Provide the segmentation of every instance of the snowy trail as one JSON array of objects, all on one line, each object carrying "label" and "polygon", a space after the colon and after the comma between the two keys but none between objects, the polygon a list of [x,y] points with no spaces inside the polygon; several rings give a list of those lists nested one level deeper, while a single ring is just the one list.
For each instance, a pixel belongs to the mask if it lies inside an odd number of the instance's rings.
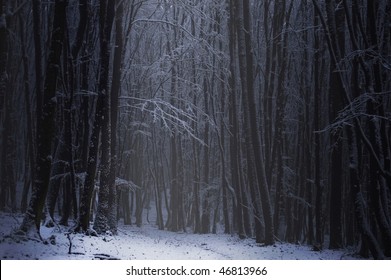
[{"label": "snowy trail", "polygon": [[69,246],[69,241],[65,233],[67,228],[55,229],[42,228],[42,236],[47,237],[56,235],[56,244],[43,245],[41,242],[31,241],[17,243],[6,236],[17,227],[23,215],[13,215],[6,213],[0,213],[0,259],[58,259],[62,260],[71,259],[97,259],[98,254],[118,259],[157,260],[208,260],[217,259],[221,260],[228,259],[298,259],[302,260],[309,259],[354,259],[349,251],[338,251],[324,250],[320,252],[312,251],[310,247],[278,242],[275,246],[261,247],[252,239],[240,240],[238,237],[224,234],[208,234],[204,235],[185,233],[176,233],[159,230],[151,224],[146,224],[141,227],[120,225],[118,236],[104,236],[94,237],[77,234],[71,234],[72,246],[72,254],[68,254]]}]

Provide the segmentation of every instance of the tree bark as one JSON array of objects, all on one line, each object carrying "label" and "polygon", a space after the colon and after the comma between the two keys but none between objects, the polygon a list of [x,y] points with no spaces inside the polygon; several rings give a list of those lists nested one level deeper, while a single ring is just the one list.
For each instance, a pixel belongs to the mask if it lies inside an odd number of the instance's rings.
[{"label": "tree bark", "polygon": [[111,106],[110,101],[109,84],[111,36],[111,32],[114,19],[114,5],[106,0],[100,0],[100,17],[99,21],[100,31],[100,56],[101,60],[100,71],[99,97],[101,100],[101,113],[102,120],[101,141],[102,145],[101,150],[102,154],[101,158],[100,175],[100,184],[98,198],[99,199],[98,204],[97,213],[94,224],[94,229],[99,234],[104,233],[111,228],[108,223],[109,213],[109,200],[110,188],[115,188],[115,184],[110,180],[111,160],[111,116],[110,112]]},{"label": "tree bark", "polygon": [[268,187],[265,172],[265,168],[262,157],[262,152],[258,127],[257,114],[255,104],[256,104],[253,85],[253,56],[251,43],[250,26],[249,21],[250,17],[248,0],[242,0],[238,2],[237,8],[238,18],[237,24],[238,40],[239,57],[240,73],[244,103],[246,110],[245,114],[248,113],[248,121],[245,125],[247,126],[247,130],[250,134],[250,143],[246,143],[252,146],[254,153],[254,162],[257,173],[257,187],[259,190],[261,197],[263,214],[265,225],[265,244],[269,245],[274,244],[274,232],[273,219],[270,200]]},{"label": "tree bark", "polygon": [[[85,181],[80,201],[78,225],[75,230],[87,232],[89,231],[91,201],[95,183],[99,144],[99,138],[103,127],[109,129],[109,123],[110,119],[109,110],[109,97],[108,86],[110,55],[110,43],[111,31],[114,15],[114,5],[108,4],[107,0],[100,0],[99,19],[99,31],[100,53],[101,62],[99,72],[98,98],[96,108],[92,133],[90,140],[89,151],[89,156]],[[108,179],[110,168],[110,131],[105,130],[102,134],[102,152],[101,181],[100,190],[101,194],[100,201],[99,217],[94,226],[98,232],[105,232],[108,228],[107,222],[108,200]]]},{"label": "tree bark", "polygon": [[52,143],[52,139],[54,131],[54,117],[56,98],[57,79],[59,74],[60,59],[63,45],[64,33],[66,22],[66,10],[68,1],[62,0],[56,0],[54,10],[54,18],[51,33],[51,40],[43,94],[43,101],[42,112],[38,112],[37,118],[37,142],[36,176],[33,184],[32,195],[29,206],[20,227],[21,232],[27,233],[35,227],[35,231],[39,235],[41,216],[45,201],[48,189],[50,176],[52,151],[51,152]]},{"label": "tree bark", "polygon": [[115,34],[115,46],[113,66],[113,77],[111,93],[111,110],[110,114],[111,126],[111,162],[109,180],[110,189],[109,192],[109,217],[108,221],[110,229],[113,233],[117,233],[117,190],[115,184],[117,167],[118,163],[117,156],[117,135],[118,113],[118,99],[121,87],[122,67],[123,43],[123,29],[122,25],[123,17],[123,1],[116,1],[117,7],[116,11],[115,26],[116,33]]},{"label": "tree bark", "polygon": [[[336,9],[334,0],[326,1],[327,21],[333,47],[334,53],[336,56],[337,61],[332,61],[330,71],[329,104],[329,118],[332,123],[337,117],[339,112],[343,107],[342,100],[344,96],[344,89],[337,65],[340,61],[343,55],[345,35],[344,26],[344,15],[342,9]],[[329,249],[337,249],[343,247],[342,232],[342,190],[343,186],[342,173],[342,143],[340,133],[333,133],[330,137],[331,150],[330,165],[330,219],[330,240]]]}]

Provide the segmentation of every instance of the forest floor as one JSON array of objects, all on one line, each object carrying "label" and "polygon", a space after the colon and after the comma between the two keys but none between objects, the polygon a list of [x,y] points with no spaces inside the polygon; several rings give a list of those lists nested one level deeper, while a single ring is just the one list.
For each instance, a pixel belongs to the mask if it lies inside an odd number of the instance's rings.
[{"label": "forest floor", "polygon": [[[158,230],[156,226],[147,223],[140,227],[124,225],[120,223],[118,227],[118,234],[114,236],[107,235],[95,237],[78,234],[67,235],[67,228],[63,227],[47,228],[41,226],[41,234],[43,238],[48,238],[53,235],[55,240],[54,244],[44,244],[38,240],[16,241],[10,237],[10,233],[20,225],[23,215],[0,212],[0,259],[33,260],[37,259],[46,260],[88,259],[161,260],[199,260],[216,259],[220,260],[231,259],[242,260],[246,259],[293,260],[323,260],[358,259],[352,250],[331,250],[313,251],[310,246],[277,242],[274,246],[260,246],[252,239],[241,240],[236,236],[224,234],[208,234],[204,235],[188,233],[176,233]],[[72,244],[70,248],[70,239]]]}]

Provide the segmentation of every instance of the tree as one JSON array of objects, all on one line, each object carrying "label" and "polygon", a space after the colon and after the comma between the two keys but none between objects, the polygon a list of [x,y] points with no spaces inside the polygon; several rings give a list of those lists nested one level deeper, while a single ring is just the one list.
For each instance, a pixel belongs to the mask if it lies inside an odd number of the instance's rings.
[{"label": "tree", "polygon": [[118,106],[119,102],[118,100],[121,88],[122,66],[123,44],[123,12],[124,6],[122,1],[117,1],[117,4],[115,20],[115,46],[113,66],[113,78],[111,92],[111,101],[110,99],[111,107],[110,113],[111,139],[111,160],[109,180],[109,216],[108,222],[111,231],[115,233],[117,230],[117,192],[115,183],[117,172],[118,164],[117,155],[117,146],[118,114]]},{"label": "tree", "polygon": [[249,2],[245,0],[238,2],[236,7],[237,15],[237,26],[240,74],[244,104],[247,109],[244,115],[248,114],[247,119],[245,122],[247,133],[249,133],[248,142],[247,144],[252,147],[254,154],[254,164],[257,175],[254,174],[257,179],[252,181],[256,185],[251,187],[259,188],[262,202],[262,209],[265,222],[265,243],[269,245],[274,243],[274,228],[269,193],[265,173],[265,168],[263,163],[261,145],[259,136],[257,116],[253,84],[253,56],[251,44],[251,33],[245,30],[250,30],[250,23]]},{"label": "tree", "polygon": [[[311,1],[256,1],[252,0],[176,1],[91,1],[81,0],[44,2],[0,0],[0,209],[16,211],[21,193],[21,210],[27,212],[19,232],[23,234],[39,228],[45,203],[46,225],[55,225],[57,217],[65,228],[73,213],[78,224],[70,229],[92,234],[115,233],[118,219],[141,226],[146,222],[153,223],[161,230],[217,233],[220,227],[227,233],[235,232],[241,238],[255,238],[258,243],[273,244],[274,240],[312,244],[314,250],[356,245],[363,257],[386,258],[391,253],[391,209],[390,94],[389,55],[391,48],[390,17],[391,5],[386,1]],[[156,208],[156,221],[152,221],[151,206]]]},{"label": "tree", "polygon": [[110,188],[115,187],[110,179],[111,161],[111,129],[110,110],[111,106],[110,101],[109,80],[111,45],[111,32],[115,14],[114,5],[110,5],[107,1],[100,1],[100,16],[99,20],[100,34],[100,57],[101,59],[99,83],[98,109],[99,115],[95,115],[97,119],[100,119],[101,125],[101,136],[102,150],[100,173],[99,202],[98,204],[97,215],[94,222],[94,229],[99,233],[105,233],[109,228],[108,222],[109,208],[109,198]]},{"label": "tree", "polygon": [[15,176],[14,168],[15,150],[14,137],[15,131],[12,125],[14,121],[13,102],[14,96],[13,92],[15,87],[11,82],[11,70],[8,66],[13,64],[13,54],[11,50],[11,44],[9,41],[9,29],[13,23],[13,17],[7,14],[9,9],[11,9],[9,1],[1,1],[0,4],[0,65],[0,123],[3,136],[1,140],[1,149],[0,153],[2,162],[0,172],[1,176],[0,201],[0,209],[11,209],[13,212],[16,208],[15,193]]},{"label": "tree", "polygon": [[52,150],[51,152],[54,123],[54,114],[56,98],[57,80],[59,73],[60,58],[62,51],[62,42],[64,38],[64,31],[66,23],[66,10],[68,1],[61,0],[57,0],[54,5],[53,24],[51,30],[51,36],[50,47],[42,98],[42,107],[38,106],[37,109],[42,108],[42,111],[37,111],[37,151],[35,180],[33,184],[32,194],[29,205],[22,223],[20,227],[20,232],[27,233],[30,231],[34,231],[39,235],[41,217],[49,185],[49,181],[51,166]]},{"label": "tree", "polygon": [[[338,75],[343,102],[346,106],[338,115],[332,126],[334,132],[338,130],[346,120],[352,126],[347,129],[350,163],[351,194],[353,195],[356,217],[363,240],[367,244],[374,258],[383,258],[383,253],[380,249],[368,223],[365,219],[364,200],[358,178],[358,169],[367,171],[366,186],[370,195],[367,199],[371,201],[369,205],[369,210],[375,213],[376,221],[382,234],[382,238],[385,242],[384,253],[388,255],[389,235],[388,210],[382,206],[379,190],[383,190],[383,195],[389,196],[384,191],[384,183],[378,183],[380,177],[382,182],[387,181],[388,173],[383,169],[388,164],[382,159],[385,152],[383,145],[387,146],[389,142],[380,128],[386,129],[385,125],[381,123],[383,109],[381,105],[379,111],[374,110],[374,98],[367,99],[368,95],[377,96],[376,92],[382,92],[380,79],[383,75],[379,71],[379,66],[365,57],[355,55],[370,45],[368,37],[379,38],[375,26],[384,22],[378,23],[374,17],[375,10],[381,14],[381,5],[377,6],[367,3],[365,10],[368,20],[365,30],[361,13],[355,4],[351,5],[352,15],[347,1],[343,1],[342,15],[346,20],[351,47],[350,54],[348,61],[355,67],[349,69],[340,54],[340,46],[334,44],[332,39],[338,31],[344,30],[345,23],[341,21],[335,21],[335,26],[328,26],[316,1],[312,1],[321,19],[322,25],[327,32],[326,38],[332,64],[337,70],[334,75]],[[376,39],[372,42],[377,53],[380,49]],[[332,6],[328,6],[327,15],[331,19]],[[358,84],[364,84],[364,94]],[[346,70],[347,74],[352,72],[352,76],[347,75],[341,70]],[[373,120],[368,121],[366,116],[372,116]],[[365,162],[364,157],[369,156],[369,162]],[[360,148],[362,143],[366,150]],[[365,255],[365,249],[360,252]]]}]

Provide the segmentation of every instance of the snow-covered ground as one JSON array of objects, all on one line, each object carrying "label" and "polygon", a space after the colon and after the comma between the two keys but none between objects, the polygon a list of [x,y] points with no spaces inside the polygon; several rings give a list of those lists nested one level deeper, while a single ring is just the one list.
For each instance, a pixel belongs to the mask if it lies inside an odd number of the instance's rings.
[{"label": "snow-covered ground", "polygon": [[[76,259],[100,259],[109,258],[129,260],[202,260],[215,259],[222,260],[231,259],[240,260],[251,259],[288,260],[293,259],[308,260],[330,259],[334,260],[345,259],[356,259],[352,251],[345,251],[324,250],[320,252],[311,250],[309,246],[284,243],[277,243],[273,246],[260,246],[252,239],[241,240],[236,236],[221,234],[209,234],[205,235],[186,233],[176,233],[158,230],[153,224],[145,224],[141,227],[120,225],[118,235],[93,237],[79,234],[66,235],[66,228],[41,228],[41,233],[44,238],[55,235],[55,244],[49,244],[45,245],[41,242],[32,240],[26,241],[16,241],[8,236],[12,230],[17,228],[23,216],[20,214],[0,213],[0,259],[4,260],[11,259],[39,259],[46,260],[55,259],[59,260]],[[72,242],[71,254],[69,254],[70,243],[69,238]]]}]

